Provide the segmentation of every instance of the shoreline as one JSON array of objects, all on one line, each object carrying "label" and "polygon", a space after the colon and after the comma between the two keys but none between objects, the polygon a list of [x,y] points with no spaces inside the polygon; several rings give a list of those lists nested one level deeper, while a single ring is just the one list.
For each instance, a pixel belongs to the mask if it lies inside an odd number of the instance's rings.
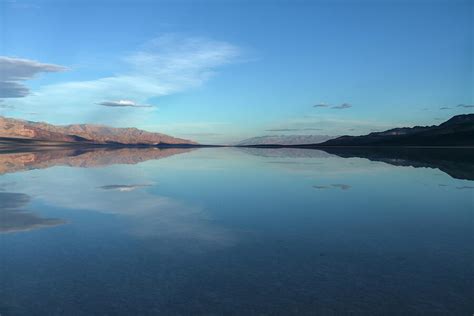
[{"label": "shoreline", "polygon": [[404,149],[474,149],[474,145],[470,146],[457,146],[443,145],[437,146],[429,145],[425,146],[421,145],[349,145],[344,146],[336,145],[303,144],[289,145],[272,144],[252,145],[225,145],[203,144],[170,144],[166,143],[156,144],[133,144],[111,143],[65,142],[36,139],[0,137],[0,153],[7,152],[36,151],[62,149],[105,149],[138,148],[154,148],[158,149],[177,148],[245,148],[268,149],[312,149],[316,150],[335,149],[367,149],[371,150]]}]

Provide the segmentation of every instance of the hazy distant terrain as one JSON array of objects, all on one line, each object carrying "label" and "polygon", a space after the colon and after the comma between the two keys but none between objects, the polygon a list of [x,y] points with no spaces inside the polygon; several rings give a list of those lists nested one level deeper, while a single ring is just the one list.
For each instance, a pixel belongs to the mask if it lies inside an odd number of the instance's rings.
[{"label": "hazy distant terrain", "polygon": [[332,146],[347,147],[387,146],[469,146],[474,146],[474,114],[464,114],[455,116],[440,125],[407,127],[396,128],[381,132],[374,132],[366,135],[356,136],[343,136],[334,138],[327,136],[267,136],[251,138],[238,143],[238,146],[273,147],[289,147],[312,148],[325,147]]},{"label": "hazy distant terrain", "polygon": [[309,144],[320,143],[326,141],[330,139],[335,138],[335,136],[319,135],[276,135],[274,136],[263,136],[246,139],[238,143],[237,145],[249,146],[254,145],[266,145],[271,144],[286,145]]}]

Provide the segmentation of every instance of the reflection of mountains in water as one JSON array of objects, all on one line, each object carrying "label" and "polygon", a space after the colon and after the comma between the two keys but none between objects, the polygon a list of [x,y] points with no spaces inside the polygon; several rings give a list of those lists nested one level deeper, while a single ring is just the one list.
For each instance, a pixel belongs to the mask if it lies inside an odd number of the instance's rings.
[{"label": "reflection of mountains in water", "polygon": [[[421,148],[399,147],[320,147],[316,149],[286,148],[241,148],[239,150],[248,154],[265,157],[286,158],[327,158],[335,155],[344,158],[351,158],[356,157],[383,162],[397,166],[404,166],[436,168],[457,179],[474,180],[474,148]],[[89,149],[64,149],[6,153],[0,153],[0,174],[15,172],[25,170],[40,169],[58,165],[77,167],[96,167],[117,164],[136,164],[144,161],[164,158],[192,151],[195,148],[101,148]]]},{"label": "reflection of mountains in water", "polygon": [[23,209],[30,201],[30,196],[25,194],[20,193],[0,192],[0,233],[5,233],[25,231],[36,229],[57,226],[65,223],[63,220],[51,218],[43,218],[31,212]]},{"label": "reflection of mountains in water", "polygon": [[168,148],[164,149],[158,148],[103,148],[97,149],[90,148],[86,149],[66,149],[48,150],[8,153],[0,154],[0,174],[15,172],[25,170],[39,169],[46,168],[58,165],[76,167],[95,167],[116,164],[135,164],[149,160],[159,159],[191,151],[191,148]]},{"label": "reflection of mountains in water", "polygon": [[371,148],[355,147],[350,148],[334,147],[319,148],[331,154],[346,158],[358,157],[368,159],[372,161],[378,161],[397,166],[411,166],[417,168],[421,167],[430,168],[436,168],[444,172],[450,176],[457,179],[474,180],[474,148],[420,148],[398,147],[375,147]]},{"label": "reflection of mountains in water", "polygon": [[258,156],[264,157],[283,158],[323,158],[332,157],[333,155],[321,150],[308,149],[294,148],[267,148],[245,147],[238,147],[239,150],[248,154]]},{"label": "reflection of mountains in water", "polygon": [[344,158],[351,158],[355,157],[368,159],[372,161],[378,161],[397,166],[404,166],[436,168],[457,179],[474,180],[474,148],[421,148],[399,147],[320,147],[316,149],[282,148],[242,148],[241,150],[250,154],[267,157],[281,157],[300,158],[310,157],[317,158],[328,157],[335,155]]}]

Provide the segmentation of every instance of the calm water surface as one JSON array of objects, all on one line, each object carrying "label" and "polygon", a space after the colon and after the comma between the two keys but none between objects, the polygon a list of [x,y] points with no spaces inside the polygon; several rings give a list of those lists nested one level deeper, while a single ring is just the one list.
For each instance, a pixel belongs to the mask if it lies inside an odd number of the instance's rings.
[{"label": "calm water surface", "polygon": [[68,152],[12,153],[0,155],[0,315],[9,315],[444,315],[471,315],[474,311],[474,200],[473,161],[455,162],[443,161],[438,165],[397,166],[401,158],[395,158],[389,163],[361,158],[344,158],[321,151],[293,149],[294,150],[222,149],[189,150],[128,150],[88,152]]}]

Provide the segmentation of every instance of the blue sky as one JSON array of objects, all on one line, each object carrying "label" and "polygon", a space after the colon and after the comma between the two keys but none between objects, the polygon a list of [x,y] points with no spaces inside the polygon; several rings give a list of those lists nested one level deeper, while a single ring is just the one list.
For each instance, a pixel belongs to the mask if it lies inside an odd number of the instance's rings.
[{"label": "blue sky", "polygon": [[89,123],[136,127],[210,143],[227,143],[254,136],[282,134],[316,134],[325,135],[360,134],[396,126],[436,124],[456,114],[473,112],[473,35],[474,2],[457,0],[441,1],[186,1],[0,1],[0,67],[6,67],[0,77],[0,115],[58,124]]}]

